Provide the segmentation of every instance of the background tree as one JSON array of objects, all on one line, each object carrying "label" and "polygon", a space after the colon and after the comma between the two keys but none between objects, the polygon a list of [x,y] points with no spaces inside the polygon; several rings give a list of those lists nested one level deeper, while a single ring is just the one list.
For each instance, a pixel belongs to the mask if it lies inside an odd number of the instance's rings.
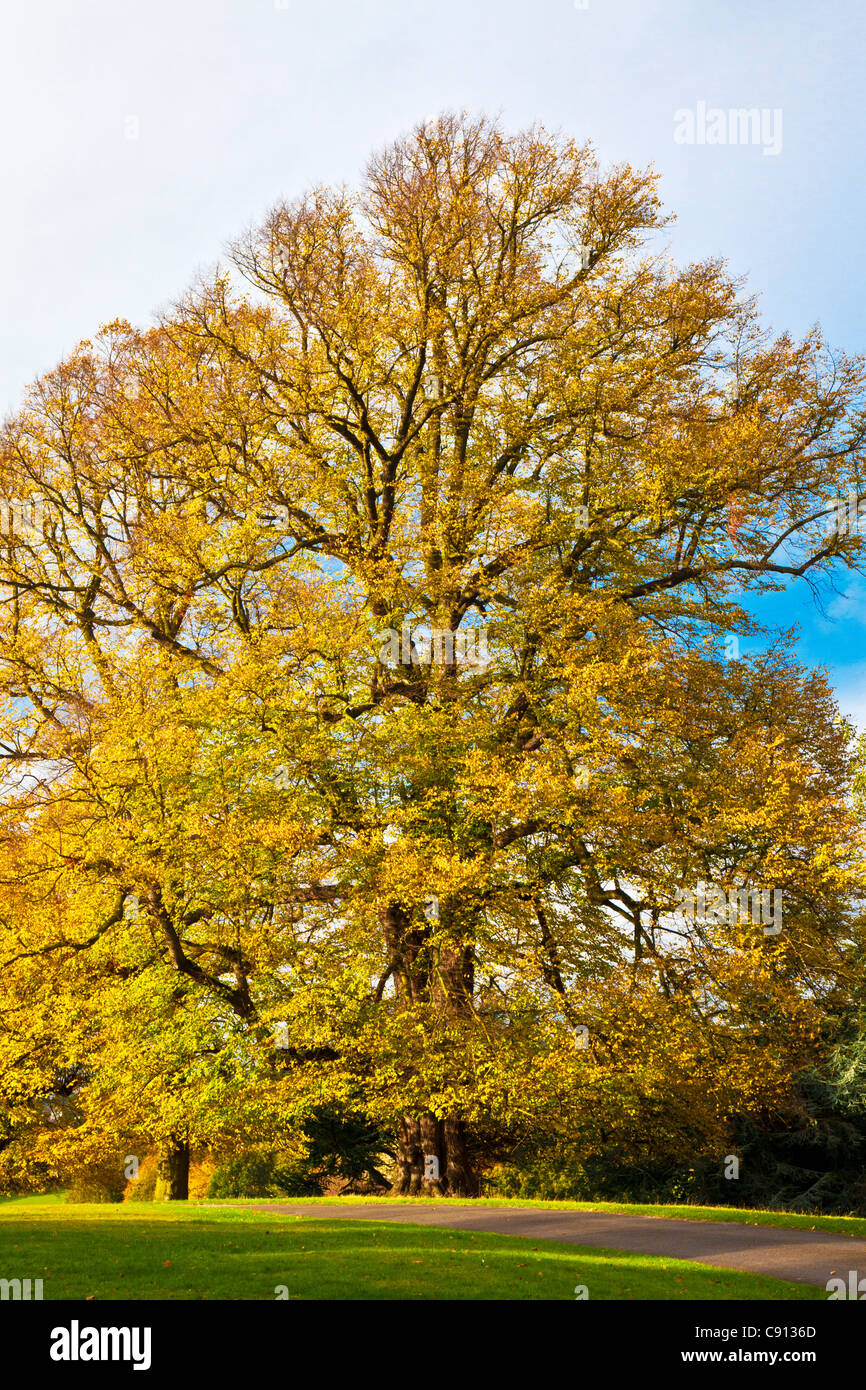
[{"label": "background tree", "polygon": [[[781,638],[766,653],[730,660],[726,639],[759,632],[737,599],[859,560],[860,540],[832,531],[833,498],[859,486],[864,434],[863,363],[828,354],[817,331],[800,343],[763,336],[754,307],[716,261],[678,269],[644,244],[664,226],[651,173],[597,169],[591,150],[534,129],[511,137],[488,121],[445,115],[374,158],[359,194],[321,190],[274,213],[233,250],[234,273],[220,268],[147,334],[117,323],[42,381],[3,434],[1,479],[8,498],[44,498],[45,525],[9,538],[0,573],[5,748],[9,766],[4,837],[27,857],[26,906],[10,872],[6,961],[39,961],[56,990],[9,1044],[8,1076],[25,1071],[29,1025],[58,1035],[57,1011],[89,1017],[69,964],[88,955],[107,971],[111,941],[135,941],[130,978],[165,967],[244,1041],[246,1076],[277,1087],[286,1115],[302,1116],[325,1101],[349,1105],[396,1129],[400,1191],[476,1192],[479,1166],[470,1127],[542,1124],[554,1107],[579,1127],[600,1105],[614,1126],[664,1090],[684,1116],[701,1083],[707,1135],[739,1104],[755,1107],[816,1049],[822,1004],[846,967],[845,904],[860,873],[860,837],[847,803],[850,740],[823,675],[798,668]],[[678,889],[701,882],[784,893],[784,931],[768,940],[759,924],[677,917]],[[491,659],[472,663],[418,631],[456,633]],[[137,926],[123,917],[130,894],[141,904]]]}]

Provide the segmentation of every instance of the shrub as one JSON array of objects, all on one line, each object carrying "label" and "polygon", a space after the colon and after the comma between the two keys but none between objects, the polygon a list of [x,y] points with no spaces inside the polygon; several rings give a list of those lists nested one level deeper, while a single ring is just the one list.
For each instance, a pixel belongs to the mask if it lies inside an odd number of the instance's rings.
[{"label": "shrub", "polygon": [[288,1161],[284,1156],[272,1151],[248,1151],[224,1161],[214,1172],[209,1184],[207,1194],[212,1200],[239,1197],[273,1198],[318,1195],[320,1190],[316,1180],[297,1159]]},{"label": "shrub", "polygon": [[123,1194],[123,1201],[150,1201],[154,1200],[157,1172],[157,1159],[155,1154],[149,1154],[144,1157],[139,1166],[138,1177],[127,1181]]},{"label": "shrub", "polygon": [[210,1155],[203,1155],[192,1160],[190,1164],[189,1179],[189,1200],[200,1200],[208,1196],[210,1184],[216,1170],[217,1165]]},{"label": "shrub", "polygon": [[484,1180],[484,1195],[554,1201],[614,1201],[634,1203],[733,1204],[736,1194],[729,1191],[735,1184],[726,1182],[727,1192],[715,1181],[722,1168],[716,1160],[694,1159],[691,1164],[624,1162],[619,1156],[593,1155],[585,1159],[566,1148],[553,1148],[530,1154],[518,1151],[510,1159],[495,1166]]},{"label": "shrub", "polygon": [[100,1164],[89,1165],[80,1169],[71,1175],[68,1185],[65,1201],[69,1203],[113,1203],[122,1201],[126,1182],[121,1161],[107,1161]]}]

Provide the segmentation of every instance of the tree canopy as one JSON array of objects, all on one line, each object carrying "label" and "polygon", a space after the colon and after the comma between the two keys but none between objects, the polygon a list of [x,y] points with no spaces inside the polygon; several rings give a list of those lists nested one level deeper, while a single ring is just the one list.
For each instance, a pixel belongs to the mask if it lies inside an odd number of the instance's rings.
[{"label": "tree canopy", "polygon": [[[789,634],[762,635],[747,596],[860,565],[861,538],[833,528],[835,498],[859,491],[866,423],[863,361],[830,351],[816,329],[801,342],[765,333],[754,301],[717,260],[677,268],[659,242],[666,224],[652,171],[599,167],[591,148],[535,128],[511,136],[488,120],[445,114],[375,156],[358,191],[321,189],[274,210],[149,330],[112,322],[35,385],[0,437],[0,494],[6,501],[0,572],[4,867],[0,903],[0,1070],[7,1114],[6,1171],[115,1143],[119,1134],[216,1140],[277,1133],[329,1102],[393,1128],[402,1191],[475,1192],[491,1135],[568,1127],[591,1152],[615,1141],[667,1152],[694,1140],[722,1152],[731,1113],[771,1103],[815,1052],[825,1009],[852,989],[861,926],[850,902],[862,879],[862,827],[850,800],[851,739],[825,675],[799,665]],[[782,929],[769,934],[756,913],[682,914],[684,887],[782,896]],[[78,1066],[75,1124],[45,1123],[58,1074]]]}]

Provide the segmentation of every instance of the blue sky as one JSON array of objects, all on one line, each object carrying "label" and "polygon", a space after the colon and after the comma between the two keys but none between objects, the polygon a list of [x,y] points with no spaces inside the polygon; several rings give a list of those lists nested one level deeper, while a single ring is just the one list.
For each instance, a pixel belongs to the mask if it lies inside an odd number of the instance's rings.
[{"label": "blue sky", "polygon": [[[538,121],[596,143],[602,162],[623,159],[659,170],[665,204],[678,218],[668,238],[678,260],[719,255],[759,293],[768,325],[800,334],[819,321],[832,346],[866,351],[861,236],[865,209],[862,179],[866,110],[861,94],[866,42],[866,8],[852,0],[727,0],[506,0],[333,0],[312,4],[286,0],[29,0],[0,14],[0,159],[4,172],[4,215],[0,222],[0,410],[13,408],[25,384],[106,321],[120,316],[144,324],[276,201],[315,183],[354,182],[370,151],[447,106],[497,114],[511,127]],[[843,710],[866,727],[866,582],[841,575],[822,615],[802,581],[763,607],[775,623],[800,625],[802,659],[830,666]],[[678,143],[676,112],[756,107],[781,114],[781,149],[767,154],[761,144]]]}]

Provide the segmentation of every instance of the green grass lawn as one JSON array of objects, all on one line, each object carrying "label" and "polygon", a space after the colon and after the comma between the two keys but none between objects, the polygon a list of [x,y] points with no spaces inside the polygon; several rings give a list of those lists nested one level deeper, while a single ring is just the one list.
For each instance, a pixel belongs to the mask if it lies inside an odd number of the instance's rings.
[{"label": "green grass lawn", "polygon": [[[531,1208],[556,1210],[591,1211],[734,1223],[824,1231],[866,1239],[866,1218],[766,1211],[743,1208],[710,1207],[688,1204],[637,1204],[610,1202],[548,1201],[528,1199],[481,1198],[471,1200],[447,1199],[451,1205]],[[446,1199],[399,1197],[363,1197],[255,1198],[224,1199],[247,1205],[255,1205],[265,1201],[284,1201],[292,1204],[331,1205],[364,1203],[413,1204],[441,1201]],[[198,1205],[206,1207],[212,1204],[204,1202]]]},{"label": "green grass lawn", "polygon": [[574,1300],[576,1285],[587,1285],[590,1300],[826,1300],[825,1290],[741,1272],[721,1270],[687,1261],[492,1234],[433,1229],[371,1221],[276,1217],[243,1209],[181,1208],[175,1204],[71,1205],[56,1199],[24,1198],[0,1202],[0,1278],[43,1278],[45,1299],[144,1300],[273,1300],[278,1286],[286,1286],[290,1299]]}]

